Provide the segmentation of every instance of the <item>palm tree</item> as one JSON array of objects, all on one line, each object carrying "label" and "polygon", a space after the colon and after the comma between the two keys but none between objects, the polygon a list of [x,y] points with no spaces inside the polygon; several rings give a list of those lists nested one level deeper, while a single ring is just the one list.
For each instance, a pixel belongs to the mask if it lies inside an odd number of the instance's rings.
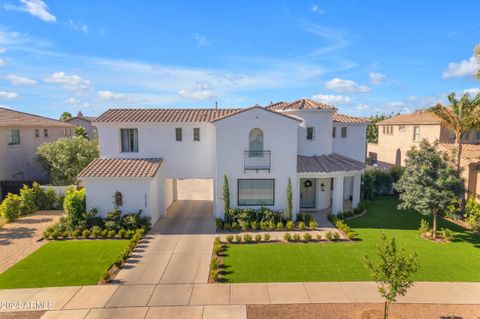
[{"label": "palm tree", "polygon": [[[480,66],[480,48],[480,44],[479,44],[475,47],[474,52],[474,54],[478,62],[479,66]],[[480,81],[480,67],[479,68],[477,75],[477,77]]]},{"label": "palm tree", "polygon": [[460,100],[455,99],[455,93],[451,93],[448,97],[450,104],[449,106],[445,106],[438,104],[428,110],[430,112],[438,116],[455,135],[455,143],[457,147],[456,165],[456,169],[460,171],[460,163],[462,152],[462,138],[464,134],[476,129],[480,128],[480,92],[471,100],[468,94],[464,94]]}]

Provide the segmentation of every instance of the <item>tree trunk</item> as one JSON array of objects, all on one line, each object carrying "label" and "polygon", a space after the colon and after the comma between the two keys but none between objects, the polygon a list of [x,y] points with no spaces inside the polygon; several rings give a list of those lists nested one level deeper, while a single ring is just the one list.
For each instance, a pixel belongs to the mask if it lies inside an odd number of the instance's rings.
[{"label": "tree trunk", "polygon": [[389,306],[387,301],[385,301],[384,304],[384,319],[388,319],[388,316]]},{"label": "tree trunk", "polygon": [[433,220],[432,225],[432,238],[435,239],[436,239],[437,229],[437,211],[435,208],[432,212],[432,216]]},{"label": "tree trunk", "polygon": [[456,168],[458,172],[460,172],[461,160],[462,150],[463,146],[462,139],[462,133],[459,137],[458,135],[456,140],[457,150],[456,167]]}]

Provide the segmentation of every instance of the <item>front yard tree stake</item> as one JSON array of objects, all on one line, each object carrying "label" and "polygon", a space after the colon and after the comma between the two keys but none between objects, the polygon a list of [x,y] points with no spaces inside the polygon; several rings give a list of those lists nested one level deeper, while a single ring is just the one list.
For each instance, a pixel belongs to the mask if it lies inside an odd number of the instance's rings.
[{"label": "front yard tree stake", "polygon": [[389,241],[383,232],[381,235],[381,241],[377,248],[378,263],[374,263],[365,255],[367,269],[371,270],[371,277],[381,286],[377,289],[384,299],[384,319],[388,318],[388,313],[390,304],[396,301],[397,296],[404,296],[408,288],[412,286],[413,282],[411,278],[418,270],[419,266],[417,260],[417,255],[414,253],[407,255],[404,248],[398,249],[394,237]]},{"label": "front yard tree stake", "polygon": [[432,237],[436,239],[437,221],[437,214],[445,210],[450,204],[454,200],[459,196],[463,190],[463,184],[458,171],[448,164],[448,159],[446,155],[441,153],[437,150],[437,143],[431,144],[424,139],[420,144],[419,150],[414,147],[407,152],[406,168],[404,173],[394,187],[400,194],[400,204],[397,206],[401,209],[414,210],[425,215],[432,215]]},{"label": "front yard tree stake", "polygon": [[228,183],[228,179],[226,175],[224,175],[223,192],[224,210],[224,215],[227,216],[229,212],[230,208],[230,195]]},{"label": "front yard tree stake", "polygon": [[288,180],[286,195],[287,203],[286,212],[286,216],[287,220],[291,220],[292,218],[292,187],[291,180],[289,177]]}]

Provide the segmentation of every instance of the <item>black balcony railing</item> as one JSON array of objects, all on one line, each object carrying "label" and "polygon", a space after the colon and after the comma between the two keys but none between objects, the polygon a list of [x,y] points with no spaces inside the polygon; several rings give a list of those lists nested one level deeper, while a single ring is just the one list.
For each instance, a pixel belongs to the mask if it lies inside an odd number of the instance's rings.
[{"label": "black balcony railing", "polygon": [[271,165],[271,151],[244,151],[244,171],[251,170],[256,170],[257,172],[261,170],[268,170],[270,173]]}]

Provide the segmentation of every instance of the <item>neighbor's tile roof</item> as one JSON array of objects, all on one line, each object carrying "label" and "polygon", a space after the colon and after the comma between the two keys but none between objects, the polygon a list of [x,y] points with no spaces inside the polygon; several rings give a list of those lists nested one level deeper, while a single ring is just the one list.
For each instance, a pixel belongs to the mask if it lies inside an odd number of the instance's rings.
[{"label": "neighbor's tile roof", "polygon": [[[463,143],[462,146],[462,154],[461,161],[467,163],[476,162],[480,162],[480,144],[471,144]],[[440,143],[438,146],[441,151],[445,152],[449,155],[453,155],[456,154],[457,145],[453,143]]]},{"label": "neighbor's tile roof", "polygon": [[335,113],[333,116],[333,120],[334,122],[347,123],[366,123],[366,124],[370,123],[370,120],[368,118],[362,117],[355,117],[343,114]]},{"label": "neighbor's tile roof", "polygon": [[160,167],[162,162],[162,158],[123,159],[105,159],[99,158],[94,160],[82,170],[78,176],[79,178],[86,177],[154,177]]},{"label": "neighbor's tile roof", "polygon": [[266,109],[277,110],[329,110],[333,111],[337,109],[334,106],[308,99],[300,99],[290,103],[284,102],[280,102],[269,105]]},{"label": "neighbor's tile roof", "polygon": [[98,117],[94,122],[210,122],[241,110],[242,109],[216,109],[213,108],[209,109],[110,109]]},{"label": "neighbor's tile roof", "polygon": [[441,120],[436,116],[432,113],[424,112],[425,113],[404,114],[398,115],[388,119],[378,122],[377,125],[413,125],[420,124],[433,125],[440,124]]},{"label": "neighbor's tile roof", "polygon": [[312,156],[305,156],[299,155],[297,158],[297,173],[323,173],[344,172],[361,170],[365,168],[365,164],[361,162],[336,153],[333,153],[328,155]]},{"label": "neighbor's tile roof", "polygon": [[74,128],[75,125],[52,119],[32,114],[22,112],[0,107],[0,127],[34,127],[38,126],[45,127],[55,127]]}]

